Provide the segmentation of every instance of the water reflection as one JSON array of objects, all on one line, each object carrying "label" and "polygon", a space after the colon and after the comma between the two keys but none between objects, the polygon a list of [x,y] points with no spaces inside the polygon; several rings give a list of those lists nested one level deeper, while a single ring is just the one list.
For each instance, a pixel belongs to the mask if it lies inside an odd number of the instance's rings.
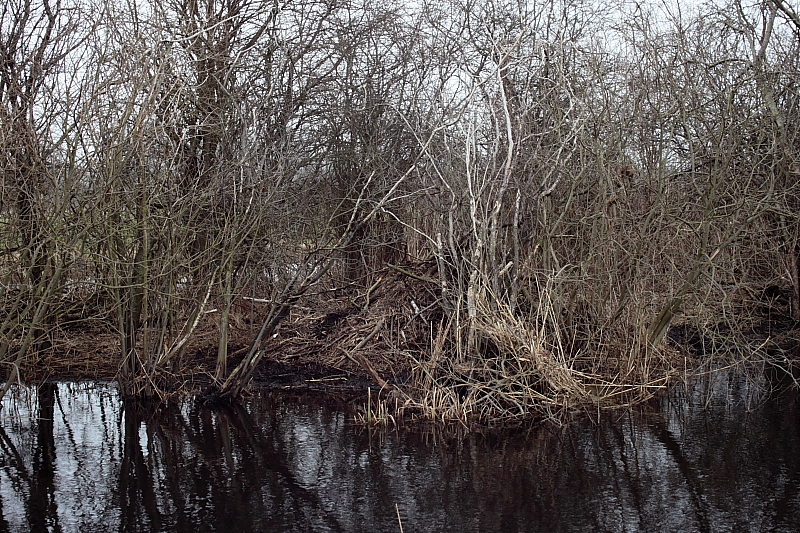
[{"label": "water reflection", "polygon": [[405,531],[696,531],[753,530],[796,531],[800,522],[800,443],[796,395],[788,395],[756,405],[748,404],[740,380],[723,381],[671,395],[655,412],[608,413],[594,422],[581,419],[557,431],[545,428],[444,437],[418,432],[371,434],[353,427],[341,406],[320,405],[314,398],[257,391],[245,406],[211,411],[188,402],[149,409],[121,404],[113,385],[47,384],[31,394],[5,399],[0,430],[0,531],[398,531],[397,503]]}]

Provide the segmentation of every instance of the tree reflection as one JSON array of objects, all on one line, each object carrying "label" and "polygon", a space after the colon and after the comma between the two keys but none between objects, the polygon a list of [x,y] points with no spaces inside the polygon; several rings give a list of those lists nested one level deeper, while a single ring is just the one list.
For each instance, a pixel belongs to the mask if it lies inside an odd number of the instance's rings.
[{"label": "tree reflection", "polygon": [[143,412],[136,404],[130,403],[125,405],[123,409],[124,421],[124,442],[122,462],[120,471],[118,492],[120,501],[121,531],[139,531],[146,525],[153,531],[161,530],[162,521],[150,471],[144,457],[139,436],[139,428],[143,418]]},{"label": "tree reflection", "polygon": [[[762,406],[764,417],[725,416],[717,421],[714,412],[697,410],[681,421],[672,413],[610,413],[596,422],[581,420],[554,431],[468,433],[432,444],[416,433],[387,433],[377,438],[356,434],[330,420],[307,415],[321,410],[319,406],[273,405],[262,397],[249,411],[241,406],[211,410],[194,405],[157,412],[144,419],[150,451],[147,456],[162,515],[175,521],[161,526],[182,530],[301,531],[371,531],[395,527],[394,502],[399,504],[405,529],[451,531],[559,531],[592,530],[613,531],[666,529],[708,531],[747,525],[754,513],[764,517],[763,527],[780,529],[798,518],[797,485],[800,452],[795,421],[768,415],[769,405]],[[791,477],[781,484],[769,483],[779,462]],[[139,427],[125,431],[139,442]]]},{"label": "tree reflection", "polygon": [[[124,451],[118,490],[122,519],[120,531],[173,529],[183,531],[230,531],[291,530],[299,524],[321,524],[327,532],[344,530],[324,509],[318,494],[301,486],[288,466],[279,439],[256,425],[245,409],[238,405],[211,410],[195,404],[162,407],[145,411],[138,406],[126,405],[124,412]],[[142,440],[147,441],[145,454]]]},{"label": "tree reflection", "polygon": [[[2,450],[2,454],[0,454],[0,466],[17,493],[23,492],[22,485],[28,486],[30,483],[29,477],[22,458],[13,442],[1,425],[0,428],[0,450]],[[3,501],[0,497],[0,531],[9,531],[10,527],[3,512]]]},{"label": "tree reflection", "polygon": [[[211,409],[187,402],[145,408],[135,404],[119,404],[95,391],[44,386],[39,393],[33,421],[8,424],[0,430],[0,531],[246,531],[396,531],[396,503],[406,531],[631,531],[676,530],[708,531],[749,529],[791,531],[800,519],[800,430],[797,399],[783,398],[747,408],[693,408],[685,397],[649,412],[610,412],[594,421],[579,418],[564,427],[461,432],[438,434],[404,431],[375,434],[353,428],[342,413],[315,399],[255,391],[249,405]],[[63,416],[53,419],[63,402]]]},{"label": "tree reflection", "polygon": [[[56,449],[54,435],[54,407],[58,392],[57,384],[45,383],[37,388],[36,428],[36,438],[32,453],[30,470],[26,464],[25,454],[21,453],[4,429],[0,426],[0,449],[2,449],[2,461],[0,465],[24,503],[26,519],[31,532],[61,532],[55,495],[56,495],[55,477]],[[0,500],[0,531],[9,531],[11,527],[3,515],[3,502]]]},{"label": "tree reflection", "polygon": [[38,387],[38,420],[37,443],[33,456],[33,474],[28,511],[29,523],[32,531],[61,531],[58,519],[57,507],[55,499],[54,470],[56,451],[54,436],[54,408],[58,390],[56,383],[44,383]]}]

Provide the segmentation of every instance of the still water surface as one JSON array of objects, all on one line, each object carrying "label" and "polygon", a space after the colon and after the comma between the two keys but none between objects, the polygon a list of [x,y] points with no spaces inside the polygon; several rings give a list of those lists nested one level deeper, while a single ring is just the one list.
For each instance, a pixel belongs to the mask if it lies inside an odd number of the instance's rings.
[{"label": "still water surface", "polygon": [[800,531],[800,432],[797,394],[789,393],[754,403],[748,382],[718,375],[688,390],[680,389],[646,412],[614,412],[579,418],[561,429],[543,428],[444,436],[422,431],[372,432],[356,428],[346,407],[321,403],[317,398],[257,390],[241,408],[212,411],[188,402],[145,411],[123,406],[113,385],[63,383],[47,385],[31,394],[5,398],[0,416],[0,531],[191,531],[313,531],[382,532],[399,531],[398,510],[404,532],[465,531],[661,531]]}]

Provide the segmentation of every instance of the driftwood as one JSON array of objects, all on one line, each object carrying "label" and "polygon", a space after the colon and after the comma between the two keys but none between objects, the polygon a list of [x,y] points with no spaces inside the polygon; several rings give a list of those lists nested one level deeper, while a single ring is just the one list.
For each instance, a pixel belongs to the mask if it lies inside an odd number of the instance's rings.
[{"label": "driftwood", "polygon": [[379,375],[365,356],[356,352],[361,349],[377,334],[384,325],[385,319],[381,318],[377,324],[367,336],[359,342],[359,344],[353,349],[352,353],[347,353],[346,357],[358,364],[364,369],[381,389],[390,388],[389,384],[379,376]]}]

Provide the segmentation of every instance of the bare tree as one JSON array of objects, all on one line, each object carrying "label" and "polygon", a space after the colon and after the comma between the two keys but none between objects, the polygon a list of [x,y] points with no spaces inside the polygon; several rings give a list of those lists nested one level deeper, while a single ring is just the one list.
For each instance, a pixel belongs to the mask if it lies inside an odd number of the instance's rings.
[{"label": "bare tree", "polygon": [[0,398],[18,377],[20,366],[26,358],[50,347],[48,326],[53,322],[53,307],[64,284],[65,269],[72,263],[80,237],[80,213],[75,213],[74,195],[80,186],[83,169],[76,161],[77,135],[85,119],[81,112],[80,78],[69,71],[68,64],[81,68],[86,57],[82,49],[88,30],[81,18],[81,3],[69,4],[46,0],[42,3],[27,1],[7,3],[0,12],[0,155],[2,159],[3,277],[2,295],[5,311],[0,331],[0,362],[8,366],[7,383],[0,393]]}]

